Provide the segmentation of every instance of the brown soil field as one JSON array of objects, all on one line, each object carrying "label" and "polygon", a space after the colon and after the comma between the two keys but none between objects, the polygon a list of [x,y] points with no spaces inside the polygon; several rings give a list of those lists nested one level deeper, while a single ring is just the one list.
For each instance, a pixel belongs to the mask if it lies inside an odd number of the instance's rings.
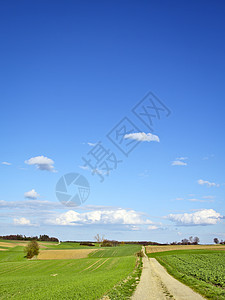
[{"label": "brown soil field", "polygon": [[[4,247],[11,248],[18,246],[26,246],[28,243],[28,241],[16,241],[16,240],[12,242],[4,242],[6,241],[2,242],[0,240],[0,247]],[[55,243],[39,242],[38,243],[41,249],[42,248],[47,248],[46,244],[47,245],[56,245],[56,243]]]},{"label": "brown soil field", "polygon": [[73,259],[86,258],[90,252],[96,251],[96,249],[77,249],[75,250],[41,250],[38,256],[38,259],[42,260],[53,259]]},{"label": "brown soil field", "polygon": [[16,246],[18,245],[14,243],[0,242],[0,247],[3,246],[1,247],[6,247],[11,248]]},{"label": "brown soil field", "polygon": [[191,250],[200,249],[217,250],[225,250],[225,245],[167,245],[163,246],[146,246],[146,252],[148,253],[152,253],[168,251],[177,250]]}]

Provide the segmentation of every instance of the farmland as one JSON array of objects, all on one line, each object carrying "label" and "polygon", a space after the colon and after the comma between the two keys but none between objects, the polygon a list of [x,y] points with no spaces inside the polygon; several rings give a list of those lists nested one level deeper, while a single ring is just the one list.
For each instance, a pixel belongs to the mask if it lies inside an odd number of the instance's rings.
[{"label": "farmland", "polygon": [[59,249],[60,250],[41,250],[39,256],[38,254],[38,259],[76,259],[88,257],[88,255],[94,251],[97,251],[94,249],[84,249],[66,250],[68,249],[63,250]]},{"label": "farmland", "polygon": [[[148,256],[156,258],[167,270],[173,276],[180,281],[188,285],[208,299],[225,299],[225,254],[224,247],[220,246],[202,247],[196,247],[191,250],[186,247],[182,250],[176,247],[177,251],[173,249],[169,251],[154,252],[148,253]],[[211,250],[211,248],[218,249],[216,250]]]},{"label": "farmland", "polygon": [[147,246],[146,248],[146,252],[149,253],[166,252],[164,251],[185,250],[225,250],[225,245],[161,245],[157,246],[153,245],[155,246]]},{"label": "farmland", "polygon": [[[42,243],[43,253],[49,252],[49,259],[41,260],[37,259],[31,260],[24,259],[23,247],[14,242],[14,247],[10,246],[5,250],[0,252],[0,299],[6,299],[10,298],[21,299],[101,299],[104,294],[106,294],[125,279],[133,274],[137,259],[134,254],[140,249],[140,246],[134,245],[127,245],[116,247],[110,249],[95,247],[88,247],[91,253],[85,253],[86,258],[72,259],[54,259],[57,251],[61,252],[65,249],[71,249],[66,251],[82,251],[78,244],[70,243],[63,243],[59,245],[51,243]],[[125,292],[129,291],[129,287],[126,287]],[[115,289],[114,294],[119,295]],[[60,250],[55,250],[58,245]],[[94,248],[97,252],[93,252]]]}]

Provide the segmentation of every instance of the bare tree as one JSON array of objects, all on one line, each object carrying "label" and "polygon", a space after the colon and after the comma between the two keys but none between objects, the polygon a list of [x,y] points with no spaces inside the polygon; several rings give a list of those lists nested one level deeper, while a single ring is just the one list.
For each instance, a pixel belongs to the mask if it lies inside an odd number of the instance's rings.
[{"label": "bare tree", "polygon": [[104,235],[96,234],[97,235],[93,238],[95,239],[98,244],[99,242],[99,246],[100,246],[104,239]]},{"label": "bare tree", "polygon": [[189,239],[190,243],[193,243],[193,236],[190,236]]},{"label": "bare tree", "polygon": [[195,236],[197,237],[194,237],[193,242],[195,245],[198,245],[200,240],[199,237]]},{"label": "bare tree", "polygon": [[189,243],[189,240],[185,238],[186,239],[182,239],[181,244],[186,245],[190,244]]}]

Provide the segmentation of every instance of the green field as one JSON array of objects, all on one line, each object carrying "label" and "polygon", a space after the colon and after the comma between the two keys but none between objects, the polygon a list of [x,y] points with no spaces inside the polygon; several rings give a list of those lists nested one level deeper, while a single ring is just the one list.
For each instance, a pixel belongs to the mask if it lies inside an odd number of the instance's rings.
[{"label": "green field", "polygon": [[138,245],[123,245],[118,247],[100,248],[98,247],[97,251],[88,255],[91,257],[114,257],[127,256],[131,256],[140,251],[141,247]]},{"label": "green field", "polygon": [[225,255],[224,251],[198,250],[177,250],[175,251],[161,252],[149,254],[147,256],[154,257],[166,268],[169,273],[182,282],[190,286],[195,290],[204,296],[209,299],[225,299]]},{"label": "green field", "polygon": [[[131,294],[129,285],[124,287],[120,283],[129,276],[132,276],[136,263],[137,259],[134,254],[142,247],[135,245],[125,245],[108,249],[104,248],[100,251],[97,250],[96,254],[87,258],[63,260],[47,260],[43,261],[37,260],[28,260],[24,258],[23,247],[19,246],[0,252],[0,299],[98,299],[112,291],[114,286],[118,285],[120,289],[114,290],[115,299],[126,299],[126,295]],[[80,247],[78,245],[62,243],[58,249],[75,249]],[[57,245],[53,245],[45,246],[49,249],[56,249]],[[117,293],[122,293],[120,298]],[[131,285],[134,283],[134,279],[132,279]],[[98,255],[99,252],[102,256]]]}]

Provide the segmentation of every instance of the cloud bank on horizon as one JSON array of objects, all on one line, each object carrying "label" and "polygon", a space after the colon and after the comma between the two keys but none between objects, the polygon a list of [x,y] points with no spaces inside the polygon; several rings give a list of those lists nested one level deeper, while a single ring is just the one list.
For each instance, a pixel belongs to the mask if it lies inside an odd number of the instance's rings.
[{"label": "cloud bank on horizon", "polygon": [[214,225],[222,219],[223,219],[223,216],[219,213],[212,209],[203,209],[193,213],[175,214],[169,214],[166,218],[174,222],[178,225]]}]

